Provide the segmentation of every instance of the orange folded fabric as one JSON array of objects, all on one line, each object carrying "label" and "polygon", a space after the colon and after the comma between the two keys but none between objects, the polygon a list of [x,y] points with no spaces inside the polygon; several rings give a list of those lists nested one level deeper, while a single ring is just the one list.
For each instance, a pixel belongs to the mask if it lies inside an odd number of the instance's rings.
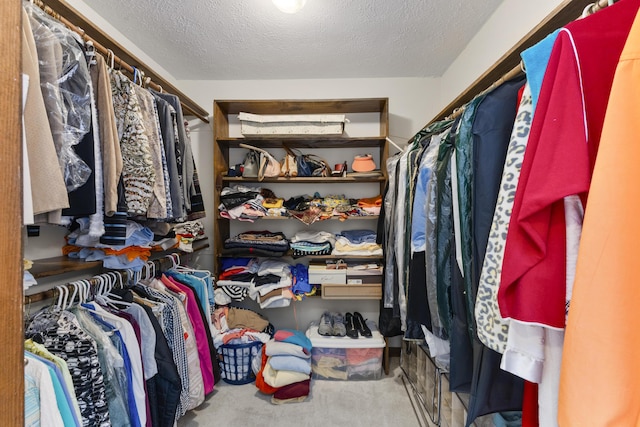
[{"label": "orange folded fabric", "polygon": [[368,198],[362,198],[358,200],[358,206],[361,207],[381,207],[382,205],[382,199],[381,194],[377,196]]}]

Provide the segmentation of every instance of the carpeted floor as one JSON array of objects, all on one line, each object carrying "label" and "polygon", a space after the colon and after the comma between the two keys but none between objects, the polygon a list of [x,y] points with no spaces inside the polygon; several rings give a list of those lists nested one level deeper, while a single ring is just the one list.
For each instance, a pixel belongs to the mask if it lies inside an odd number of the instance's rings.
[{"label": "carpeted floor", "polygon": [[345,381],[311,380],[311,394],[305,402],[275,405],[270,402],[270,397],[259,392],[253,383],[245,385],[230,385],[223,382],[217,384],[214,393],[198,408],[185,414],[178,422],[178,427],[214,426],[235,427],[313,427],[317,426],[328,427],[376,427],[383,426],[406,427],[416,427],[420,425],[402,381],[402,372],[398,365],[399,359],[392,356],[389,376],[383,375],[382,379],[369,381]]}]

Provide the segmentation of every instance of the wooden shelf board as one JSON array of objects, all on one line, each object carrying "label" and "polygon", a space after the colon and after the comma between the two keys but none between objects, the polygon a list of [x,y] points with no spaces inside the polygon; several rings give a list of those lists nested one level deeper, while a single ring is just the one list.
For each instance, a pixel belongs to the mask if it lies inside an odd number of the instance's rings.
[{"label": "wooden shelf board", "polygon": [[384,111],[388,103],[388,98],[359,98],[357,99],[297,100],[216,100],[215,104],[220,107],[225,114],[237,114],[241,112],[245,112],[257,114],[333,114],[379,112]]},{"label": "wooden shelf board", "polygon": [[[307,256],[297,257],[294,259],[301,259],[301,258],[313,260],[314,259],[328,259],[359,260],[383,260],[382,256],[353,255],[309,255]],[[227,254],[221,253],[216,255],[217,258],[237,258],[241,257],[260,258],[267,258],[268,256],[257,255],[249,252],[244,253],[232,254]],[[289,257],[293,258],[291,251],[287,253],[281,257]]]},{"label": "wooden shelf board", "polygon": [[[33,260],[33,267],[29,270],[36,279],[41,278],[54,276],[72,272],[80,272],[102,267],[102,261],[87,261],[70,258],[66,256],[58,256],[43,259]],[[193,241],[193,247],[194,253],[209,247],[210,245],[207,239]],[[152,252],[151,260],[157,259],[168,254],[177,252],[183,254],[189,254],[177,249],[171,249],[171,250],[159,252]]]},{"label": "wooden shelf board", "polygon": [[66,256],[59,256],[36,260],[35,260],[32,268],[29,270],[36,279],[41,278],[59,275],[71,272],[79,272],[101,267],[102,263],[101,261],[85,261],[83,260],[70,258]]},{"label": "wooden shelf board", "polygon": [[310,148],[314,149],[329,148],[362,147],[382,147],[386,141],[385,136],[365,137],[317,136],[270,136],[268,137],[250,137],[228,138],[217,138],[217,142],[221,145],[230,148],[238,148],[241,143],[252,145],[256,145],[262,148],[281,148],[285,145],[292,148]]},{"label": "wooden shelf board", "polygon": [[222,178],[222,182],[237,182],[286,183],[290,184],[299,183],[356,183],[379,182],[383,182],[387,179],[383,176],[369,177],[300,177],[289,178],[283,177],[265,178],[261,181],[257,178],[234,177],[224,176]]},{"label": "wooden shelf board", "polygon": [[[366,220],[377,219],[380,217],[377,215],[370,215],[366,216],[350,216],[344,221],[351,220]],[[270,216],[266,216],[258,219],[255,221],[270,220],[292,220],[297,218],[291,217],[278,216],[280,217]],[[321,221],[329,220],[333,221],[342,219],[342,217],[336,216],[332,217]],[[218,217],[218,219],[227,219],[233,221],[232,219],[222,217]]]}]

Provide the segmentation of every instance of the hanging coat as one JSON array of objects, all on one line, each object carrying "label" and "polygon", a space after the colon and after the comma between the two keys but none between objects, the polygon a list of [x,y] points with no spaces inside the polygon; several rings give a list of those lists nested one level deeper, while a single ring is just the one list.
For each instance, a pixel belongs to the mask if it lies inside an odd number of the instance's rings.
[{"label": "hanging coat", "polygon": [[[465,290],[466,299],[466,314],[469,319],[473,319],[480,272],[485,254],[501,179],[502,171],[516,115],[518,100],[524,81],[523,76],[505,83],[486,95],[477,108],[472,129],[473,138],[472,183],[472,207],[471,266],[470,277],[465,277],[465,286],[471,286]],[[500,354],[486,347],[480,342],[473,321],[468,323],[468,333],[473,342],[473,368],[467,425],[471,424],[476,417],[495,412],[520,410],[522,406],[523,380],[500,368]]]}]

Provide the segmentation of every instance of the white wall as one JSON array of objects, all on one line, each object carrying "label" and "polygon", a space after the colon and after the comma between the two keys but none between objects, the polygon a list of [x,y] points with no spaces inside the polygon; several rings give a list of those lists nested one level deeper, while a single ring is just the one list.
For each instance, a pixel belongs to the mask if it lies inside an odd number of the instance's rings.
[{"label": "white wall", "polygon": [[440,80],[441,91],[439,104],[435,106],[438,111],[446,106],[469,86],[509,50],[558,6],[563,0],[505,0],[496,10],[443,75]]}]

